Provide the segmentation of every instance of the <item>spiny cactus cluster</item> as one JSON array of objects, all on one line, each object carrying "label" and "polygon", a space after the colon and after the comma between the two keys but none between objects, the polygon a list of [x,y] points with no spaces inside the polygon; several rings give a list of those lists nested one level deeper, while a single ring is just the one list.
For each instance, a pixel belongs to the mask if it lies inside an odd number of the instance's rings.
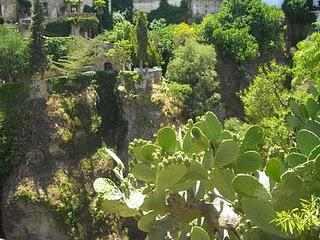
[{"label": "spiny cactus cluster", "polygon": [[[259,145],[263,142],[263,132],[260,126],[251,126],[242,139],[235,133],[224,130],[222,125],[213,113],[209,112],[197,119],[196,123],[190,119],[182,135],[177,135],[173,128],[166,127],[159,130],[154,141],[135,140],[130,144],[129,151],[131,158],[128,177],[123,177],[124,166],[114,153],[108,150],[116,162],[115,172],[122,183],[119,188],[110,180],[101,178],[95,181],[94,187],[98,195],[98,202],[102,210],[125,217],[135,217],[141,230],[147,232],[149,240],[176,239],[222,239],[226,235],[235,239],[239,239],[239,232],[246,239],[296,239],[298,236],[286,234],[271,221],[276,217],[276,211],[291,209],[299,207],[300,199],[309,199],[310,195],[320,191],[320,139],[315,131],[309,129],[301,129],[297,134],[297,148],[283,159],[272,158],[265,161],[258,152]],[[287,120],[290,125],[294,117],[311,126],[317,125],[319,105],[310,100],[307,104],[306,111],[294,109],[292,116]],[[234,210],[226,214],[217,208],[217,203]],[[295,129],[304,125],[295,125]]]}]

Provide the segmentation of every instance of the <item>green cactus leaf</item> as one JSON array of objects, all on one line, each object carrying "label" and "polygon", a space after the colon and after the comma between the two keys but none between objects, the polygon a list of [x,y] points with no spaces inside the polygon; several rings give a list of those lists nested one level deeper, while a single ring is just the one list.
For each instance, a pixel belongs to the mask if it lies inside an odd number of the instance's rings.
[{"label": "green cactus leaf", "polygon": [[260,229],[256,227],[252,227],[254,228],[249,229],[245,232],[243,236],[243,240],[283,240],[283,238],[279,237],[261,230],[262,229]]},{"label": "green cactus leaf", "polygon": [[320,153],[315,159],[315,165],[314,163],[315,172],[319,178],[320,176]]},{"label": "green cactus leaf", "polygon": [[313,95],[313,97],[318,98],[319,97],[319,93],[318,89],[314,86],[315,85],[311,83],[309,87],[308,92],[309,93]]},{"label": "green cactus leaf", "polygon": [[212,186],[208,190],[212,191],[212,188],[216,188],[221,195],[227,199],[231,201],[233,201],[236,199],[235,194],[236,193],[232,186],[232,180],[234,179],[235,175],[232,171],[233,170],[225,169],[214,169],[210,174],[210,183],[212,183]]},{"label": "green cactus leaf", "polygon": [[181,164],[175,164],[177,165],[173,165],[165,166],[164,169],[159,172],[159,174],[157,174],[156,183],[156,188],[159,190],[163,190],[167,189],[171,187],[180,180],[184,177],[187,172],[187,168],[185,165]]},{"label": "green cactus leaf", "polygon": [[223,128],[222,125],[216,115],[211,112],[207,112],[205,115],[205,121],[204,121],[206,128],[207,131],[204,132],[206,136],[209,140],[213,142],[217,140],[220,136],[220,134]]},{"label": "green cactus leaf", "polygon": [[285,160],[290,168],[293,168],[307,161],[307,160],[306,156],[303,155],[299,153],[292,153],[288,155]]},{"label": "green cactus leaf", "polygon": [[[288,238],[287,234],[283,233],[279,227],[272,223],[270,222],[276,218],[276,212],[273,207],[271,202],[267,200],[263,199],[243,198],[241,201],[243,210],[247,218],[251,220],[252,224],[258,227],[262,230],[266,232],[280,237],[287,238]],[[253,240],[257,240],[259,239],[255,239]]]},{"label": "green cactus leaf", "polygon": [[314,170],[315,165],[315,161],[313,160],[309,161],[308,161],[304,163],[298,165],[291,170],[300,176],[303,177],[311,174]]},{"label": "green cactus leaf", "polygon": [[182,179],[171,187],[170,186],[170,191],[172,192],[176,192],[185,191],[191,189],[194,185],[196,181],[197,180],[189,180],[184,177],[183,179]]},{"label": "green cactus leaf", "polygon": [[307,187],[301,178],[295,172],[291,171],[287,171],[286,173],[282,175],[281,180],[274,188],[272,191],[272,200],[275,210],[278,211],[287,210],[296,208],[300,206],[300,199],[309,199],[310,195]]},{"label": "green cactus leaf", "polygon": [[305,126],[306,129],[309,130],[314,133],[318,136],[320,136],[320,123],[318,121],[314,120],[307,120]]},{"label": "green cactus leaf", "polygon": [[310,118],[315,119],[317,116],[319,110],[319,106],[318,104],[313,98],[309,98],[307,101],[306,107]]},{"label": "green cactus leaf", "polygon": [[308,157],[308,161],[314,160],[320,153],[320,145],[318,146],[313,149]]},{"label": "green cactus leaf", "polygon": [[250,198],[263,199],[270,199],[270,195],[269,193],[261,183],[254,177],[250,175],[240,174],[233,179],[232,184],[233,187],[236,192],[242,196]]},{"label": "green cactus leaf", "polygon": [[133,217],[139,214],[137,210],[128,208],[122,201],[116,200],[105,200],[101,203],[100,208],[105,212],[112,213],[120,215],[122,217]]},{"label": "green cactus leaf", "polygon": [[313,149],[319,145],[320,145],[320,139],[317,135],[310,131],[305,129],[303,129],[299,131],[296,138],[297,146],[300,152],[306,156],[310,156],[309,155]]},{"label": "green cactus leaf", "polygon": [[210,170],[213,168],[214,158],[214,152],[212,148],[209,149],[209,150],[205,152],[203,159],[202,164],[205,169]]},{"label": "green cactus leaf", "polygon": [[289,106],[291,110],[296,117],[303,122],[305,121],[305,119],[303,113],[301,112],[300,105],[294,100],[292,98],[289,102]]},{"label": "green cactus leaf", "polygon": [[110,179],[103,178],[99,178],[95,180],[93,184],[94,190],[99,194],[106,200],[118,200],[122,198],[123,196],[122,192],[119,189]]},{"label": "green cactus leaf", "polygon": [[294,129],[301,128],[304,124],[299,118],[293,115],[288,115],[286,118],[287,125],[291,128]]},{"label": "green cactus leaf", "polygon": [[221,130],[220,140],[222,140],[218,142],[222,142],[224,140],[233,139],[233,136],[231,132],[227,130],[223,130],[222,132]]},{"label": "green cactus leaf", "polygon": [[145,197],[143,205],[141,207],[142,210],[146,212],[153,210],[155,210],[158,214],[163,215],[164,215],[169,211],[167,205],[166,207],[165,199],[166,201],[166,196],[165,192],[161,191],[153,191],[153,192]]},{"label": "green cactus leaf", "polygon": [[184,178],[188,180],[200,180],[204,181],[208,180],[208,173],[207,171],[201,163],[195,160],[192,160],[191,163],[190,167],[188,167],[188,170]]},{"label": "green cactus leaf", "polygon": [[255,149],[258,144],[262,143],[263,139],[263,130],[260,126],[256,126],[256,125],[251,127],[247,130],[242,143],[241,148],[242,151],[253,150]]},{"label": "green cactus leaf", "polygon": [[132,190],[134,191],[130,191],[129,198],[125,198],[124,201],[128,207],[128,208],[133,209],[138,209],[143,204],[144,200],[144,195],[140,192],[136,190]]},{"label": "green cactus leaf", "polygon": [[173,153],[175,151],[176,147],[177,139],[175,131],[170,127],[166,127],[161,129],[160,129],[157,134],[157,141],[160,147],[165,151],[169,153]]},{"label": "green cactus leaf", "polygon": [[138,222],[138,228],[143,231],[146,232],[151,232],[153,229],[156,222],[156,218],[157,214],[155,211],[151,211],[144,215]]},{"label": "green cactus leaf", "polygon": [[194,240],[210,240],[210,237],[208,233],[202,228],[198,226],[194,226],[196,227],[193,227],[191,233],[191,238],[189,239]]},{"label": "green cactus leaf", "polygon": [[236,162],[236,166],[235,167],[239,172],[244,173],[250,173],[255,171],[261,168],[262,162],[262,158],[260,154],[258,152],[254,151],[248,151],[243,153],[242,153]]},{"label": "green cactus leaf", "polygon": [[191,155],[194,153],[199,153],[205,151],[209,148],[209,144],[207,139],[198,127],[193,127],[188,131],[184,137],[183,142],[183,150],[186,154]]},{"label": "green cactus leaf", "polygon": [[266,164],[266,175],[270,177],[273,181],[278,182],[280,182],[282,173],[281,168],[281,164],[280,160],[276,158],[271,158],[273,159],[269,159]]},{"label": "green cactus leaf", "polygon": [[221,168],[235,162],[238,158],[240,155],[240,150],[239,146],[235,141],[231,140],[224,140],[218,147],[216,153],[214,161],[214,166],[217,168]]},{"label": "green cactus leaf", "polygon": [[[141,150],[143,146],[147,144],[147,142],[146,142],[142,140],[143,141],[141,141],[137,144],[131,144],[129,147],[129,153],[132,158],[139,160],[144,161],[144,157],[141,154]],[[135,139],[136,140],[138,141],[139,140]]]},{"label": "green cactus leaf", "polygon": [[307,110],[306,105],[302,104],[300,104],[299,109],[301,113],[302,114],[304,119],[307,120],[309,117],[308,111]]},{"label": "green cactus leaf", "polygon": [[147,240],[159,240],[166,239],[167,232],[171,230],[176,226],[176,222],[175,221],[172,217],[168,216],[166,216],[166,217],[160,220],[157,220],[157,221],[154,228],[153,229],[148,235],[146,239]]},{"label": "green cactus leaf", "polygon": [[148,183],[156,181],[155,180],[156,174],[156,170],[147,165],[143,164],[135,164],[130,170],[130,171],[137,179]]},{"label": "green cactus leaf", "polygon": [[156,150],[160,149],[160,147],[156,145],[152,144],[147,144],[143,146],[142,145],[140,152],[141,160],[148,164],[152,164],[154,160],[152,155]]}]

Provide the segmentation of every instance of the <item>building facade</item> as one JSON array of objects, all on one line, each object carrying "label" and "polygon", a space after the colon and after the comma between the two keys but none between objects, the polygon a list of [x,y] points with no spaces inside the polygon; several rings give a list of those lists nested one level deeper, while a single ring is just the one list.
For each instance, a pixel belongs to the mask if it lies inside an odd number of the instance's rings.
[{"label": "building facade", "polygon": [[[31,17],[32,11],[31,12],[32,4],[32,0],[0,0],[0,17],[2,17],[6,23],[17,23],[15,22],[23,23],[27,23],[31,21]],[[71,1],[65,0],[40,0],[43,4],[45,13],[49,21],[54,20],[60,17],[67,16],[70,14],[83,13],[83,7],[86,5],[93,6],[93,0],[81,0],[77,3],[71,3]]]},{"label": "building facade", "polygon": [[[222,0],[188,0],[186,1],[190,8],[193,16],[196,17],[202,17],[207,15],[207,14],[216,12],[218,10]],[[161,0],[133,0],[133,8],[136,10],[141,10],[147,12],[158,9],[160,5]],[[181,0],[167,0],[170,5],[177,6],[179,7],[181,4]]]}]

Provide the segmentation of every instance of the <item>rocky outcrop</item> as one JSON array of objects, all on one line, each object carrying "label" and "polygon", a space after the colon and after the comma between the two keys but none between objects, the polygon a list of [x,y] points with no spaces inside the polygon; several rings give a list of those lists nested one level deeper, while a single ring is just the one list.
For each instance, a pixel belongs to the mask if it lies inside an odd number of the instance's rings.
[{"label": "rocky outcrop", "polygon": [[10,174],[4,183],[1,199],[1,221],[6,240],[29,240],[100,239],[119,239],[115,229],[121,231],[118,217],[98,214],[95,210],[93,189],[92,184],[95,179],[102,176],[111,176],[112,162],[107,154],[101,148],[99,129],[101,121],[97,108],[98,97],[94,86],[82,76],[81,83],[75,79],[76,83],[72,86],[56,82],[47,100],[39,99],[31,100],[28,105],[28,116],[25,120],[23,130],[18,134],[26,140],[26,149],[23,160]]}]

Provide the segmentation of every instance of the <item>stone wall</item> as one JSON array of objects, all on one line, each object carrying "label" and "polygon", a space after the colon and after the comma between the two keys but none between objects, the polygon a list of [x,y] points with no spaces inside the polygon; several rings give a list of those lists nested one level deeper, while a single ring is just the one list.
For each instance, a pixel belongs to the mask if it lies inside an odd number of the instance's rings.
[{"label": "stone wall", "polygon": [[[65,2],[65,0],[47,0],[47,2],[48,18],[52,20],[70,13],[70,10]],[[18,10],[17,0],[0,0],[1,10],[1,14],[5,21],[10,22],[14,22],[18,21],[18,15],[17,8]],[[93,4],[93,0],[82,0],[80,4],[79,11],[82,12],[83,10],[84,5],[88,5],[92,6]]]},{"label": "stone wall", "polygon": [[[189,3],[194,17],[201,17],[205,16],[209,13],[213,13],[217,11],[222,1],[223,0],[190,0],[188,1]],[[133,0],[133,5],[135,10],[139,10],[143,11],[148,12],[155,10],[159,7],[161,0]],[[168,0],[168,3],[174,6],[180,6],[181,4],[181,0]]]},{"label": "stone wall", "polygon": [[17,9],[16,0],[0,0],[1,8],[1,14],[5,21],[7,22],[16,21],[17,19],[17,14],[16,7]]},{"label": "stone wall", "polygon": [[[161,0],[133,0],[133,6],[135,10],[146,11],[144,12],[149,12],[153,10],[155,10],[159,7]],[[168,3],[175,6],[180,6],[181,0],[168,0]]]},{"label": "stone wall", "polygon": [[194,17],[201,17],[205,16],[210,13],[214,13],[218,11],[222,0],[191,0],[191,10]]}]

